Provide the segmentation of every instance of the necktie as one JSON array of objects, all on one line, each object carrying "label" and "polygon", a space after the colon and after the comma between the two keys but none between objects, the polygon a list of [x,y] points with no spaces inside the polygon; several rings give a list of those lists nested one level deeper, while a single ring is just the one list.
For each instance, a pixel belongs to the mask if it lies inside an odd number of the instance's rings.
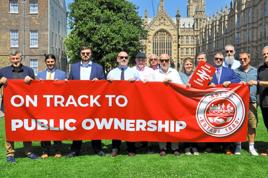
[{"label": "necktie", "polygon": [[220,77],[220,68],[216,68],[216,76],[219,83]]},{"label": "necktie", "polygon": [[48,71],[47,80],[52,80],[52,74],[53,73],[49,72]]},{"label": "necktie", "polygon": [[121,78],[119,79],[124,80],[125,80],[124,73],[124,68],[121,68]]},{"label": "necktie", "polygon": [[231,68],[232,65],[230,64],[229,63],[228,68]]}]

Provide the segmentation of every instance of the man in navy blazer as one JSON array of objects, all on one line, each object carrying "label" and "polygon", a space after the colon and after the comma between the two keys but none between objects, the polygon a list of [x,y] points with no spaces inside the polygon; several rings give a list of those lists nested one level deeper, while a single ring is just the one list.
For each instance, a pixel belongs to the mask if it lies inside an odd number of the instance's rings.
[{"label": "man in navy blazer", "polygon": [[221,84],[225,87],[227,87],[232,83],[239,83],[240,81],[239,77],[236,74],[232,69],[225,67],[223,67],[223,62],[224,58],[222,53],[221,52],[217,52],[214,57],[214,66],[216,67],[216,71],[211,82],[212,87],[214,85]]},{"label": "man in navy blazer", "polygon": [[[223,66],[223,62],[224,58],[223,54],[221,52],[217,52],[214,57],[214,66],[216,67],[216,71],[213,77],[212,81],[211,86],[215,86],[217,84],[221,84],[225,87],[227,87],[232,83],[237,83],[241,82],[241,81],[239,77],[234,71],[233,69],[229,68]],[[233,154],[232,150],[233,144],[231,143],[224,143],[223,145],[227,155],[229,155]],[[235,151],[236,149],[235,153],[237,152],[238,154],[238,150],[241,150],[241,144],[237,143],[236,146]],[[240,149],[239,147],[240,145]]]},{"label": "man in navy blazer", "polygon": [[[25,66],[21,63],[22,61],[21,52],[19,51],[15,51],[10,54],[9,58],[11,65],[8,66],[0,69],[0,88],[2,85],[6,85],[8,84],[8,80],[23,79],[25,83],[30,83],[35,77],[33,69],[29,67]],[[14,142],[7,140],[5,146],[6,144],[6,150],[7,162],[13,163],[17,162],[15,160],[15,155]],[[33,153],[32,152],[32,142],[23,142],[26,156],[31,159],[36,159],[39,157]],[[8,109],[10,108],[6,108],[4,109]]]},{"label": "man in navy blazer", "polygon": [[[69,80],[101,80],[105,79],[104,71],[102,66],[98,64],[91,61],[92,51],[90,47],[82,47],[80,51],[80,53],[81,61],[76,63],[72,64],[70,69]],[[82,142],[83,141],[73,141],[71,148],[71,152],[66,156],[71,157],[78,156],[80,153]],[[100,156],[104,156],[105,154],[102,149],[101,142],[101,140],[92,140],[92,145],[94,152]]]},{"label": "man in navy blazer", "polygon": [[66,73],[63,71],[56,68],[56,59],[55,55],[51,54],[46,54],[45,57],[45,63],[47,67],[44,71],[42,71],[38,72],[37,77],[37,79],[44,80],[62,80],[66,79]]},{"label": "man in navy blazer", "polygon": [[[51,54],[46,54],[45,57],[45,63],[47,67],[44,71],[42,71],[38,72],[37,77],[37,79],[44,80],[65,80],[66,78],[66,73],[63,71],[56,68],[56,59],[55,55]],[[41,158],[44,159],[48,158],[49,155],[51,150],[51,142],[49,141],[41,141],[42,152]],[[54,141],[55,152],[55,156],[54,157],[58,158],[62,156],[61,153],[61,145],[62,145],[61,141]]]}]

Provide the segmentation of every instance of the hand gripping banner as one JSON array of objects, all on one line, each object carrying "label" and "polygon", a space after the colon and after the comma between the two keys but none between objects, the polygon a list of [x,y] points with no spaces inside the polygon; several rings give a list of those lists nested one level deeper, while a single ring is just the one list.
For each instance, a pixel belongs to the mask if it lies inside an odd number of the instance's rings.
[{"label": "hand gripping banner", "polygon": [[5,123],[6,129],[6,137],[8,141],[78,140],[117,139],[130,141],[193,142],[231,142],[246,141],[247,129],[247,122],[249,95],[248,85],[236,84],[231,85],[230,88],[210,88],[205,90],[201,90],[170,83],[150,82],[145,83],[139,82],[115,81],[34,81],[30,84],[26,84],[21,80],[9,80],[7,85],[4,89]]}]

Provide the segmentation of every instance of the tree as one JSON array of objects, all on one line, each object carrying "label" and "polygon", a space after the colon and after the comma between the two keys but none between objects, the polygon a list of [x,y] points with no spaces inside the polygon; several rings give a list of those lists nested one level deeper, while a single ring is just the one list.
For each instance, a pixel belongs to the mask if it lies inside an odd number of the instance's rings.
[{"label": "tree", "polygon": [[81,46],[91,46],[93,50],[93,59],[106,67],[112,66],[113,68],[116,64],[115,59],[118,52],[124,50],[128,52],[130,56],[132,56],[142,49],[141,40],[146,37],[146,32],[143,27],[142,19],[138,15],[136,6],[126,0],[75,0],[70,6],[70,27],[71,31],[65,41],[65,43],[67,50],[67,54],[70,58],[71,62],[75,62],[79,57],[79,50]]}]

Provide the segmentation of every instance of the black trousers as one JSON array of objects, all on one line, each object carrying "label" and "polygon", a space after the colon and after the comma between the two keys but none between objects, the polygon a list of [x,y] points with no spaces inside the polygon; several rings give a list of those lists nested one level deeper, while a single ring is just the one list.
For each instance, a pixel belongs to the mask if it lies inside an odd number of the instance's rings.
[{"label": "black trousers", "polygon": [[261,107],[262,114],[263,116],[263,120],[266,128],[268,131],[268,108],[265,107]]},{"label": "black trousers", "polygon": [[[44,153],[45,153],[49,154],[51,147],[51,141],[41,141],[41,145],[43,152]],[[55,151],[56,153],[60,153],[61,149],[62,143],[61,141],[54,141],[54,145]]]},{"label": "black trousers", "polygon": [[[72,145],[71,146],[71,150],[72,152],[76,152],[78,154],[80,153],[82,145],[82,141],[73,141]],[[92,147],[95,153],[97,153],[102,150],[101,140],[93,140],[91,141]]]},{"label": "black trousers", "polygon": [[[136,153],[136,151],[135,142],[126,142],[127,146],[127,151],[130,153]],[[121,145],[121,140],[112,140],[112,149],[119,149],[120,145]]]}]

